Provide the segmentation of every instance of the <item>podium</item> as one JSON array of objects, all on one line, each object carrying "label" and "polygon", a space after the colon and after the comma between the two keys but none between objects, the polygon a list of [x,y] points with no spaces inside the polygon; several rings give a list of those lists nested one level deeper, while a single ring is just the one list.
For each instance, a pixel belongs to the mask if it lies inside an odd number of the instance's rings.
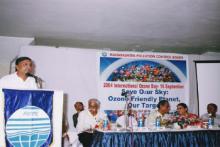
[{"label": "podium", "polygon": [[[63,92],[61,91],[48,90],[44,89],[34,90],[27,90],[5,89],[1,89],[0,92],[0,147],[4,147],[13,146],[17,147],[24,146],[30,147],[34,146],[38,147],[45,146],[48,142],[50,147],[57,147],[61,146],[62,134],[62,127],[63,105]],[[25,98],[17,96],[17,94],[23,94],[25,93],[29,94]],[[12,96],[8,98],[9,94],[13,95]],[[43,109],[47,109],[48,106],[48,112]],[[45,106],[39,106],[43,104]],[[51,97],[49,98],[50,93]]]}]

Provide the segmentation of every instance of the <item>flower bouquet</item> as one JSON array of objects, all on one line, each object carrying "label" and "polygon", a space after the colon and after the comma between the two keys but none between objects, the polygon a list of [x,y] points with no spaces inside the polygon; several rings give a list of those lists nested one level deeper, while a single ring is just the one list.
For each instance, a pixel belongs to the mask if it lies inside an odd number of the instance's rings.
[{"label": "flower bouquet", "polygon": [[177,123],[181,129],[185,128],[190,125],[191,126],[197,125],[198,121],[199,122],[201,121],[195,116],[188,115],[186,116],[181,116],[177,115],[175,119],[174,118],[173,123]]}]

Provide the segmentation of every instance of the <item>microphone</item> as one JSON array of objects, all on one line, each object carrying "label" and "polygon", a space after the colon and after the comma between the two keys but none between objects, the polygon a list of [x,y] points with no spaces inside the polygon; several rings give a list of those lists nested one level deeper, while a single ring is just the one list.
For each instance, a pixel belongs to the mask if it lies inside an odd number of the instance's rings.
[{"label": "microphone", "polygon": [[32,77],[36,80],[35,81],[40,89],[41,87],[42,89],[43,84],[42,86],[42,82],[44,82],[44,80],[43,80],[39,77],[35,75],[28,72],[29,73],[26,73],[27,78],[28,77]]},{"label": "microphone", "polygon": [[30,73],[26,73],[27,78],[28,77],[32,77],[36,79],[34,80],[40,79],[38,77]]},{"label": "microphone", "polygon": [[30,73],[26,73],[26,76],[29,77],[33,77],[34,78],[36,83],[38,84],[39,78],[36,76]]}]

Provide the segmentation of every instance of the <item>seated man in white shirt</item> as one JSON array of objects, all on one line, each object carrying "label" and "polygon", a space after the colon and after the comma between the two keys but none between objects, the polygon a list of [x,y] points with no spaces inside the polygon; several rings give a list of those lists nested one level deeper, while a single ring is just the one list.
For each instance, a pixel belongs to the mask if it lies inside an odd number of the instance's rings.
[{"label": "seated man in white shirt", "polygon": [[27,73],[31,73],[33,72],[33,68],[32,61],[29,57],[20,57],[16,60],[15,65],[16,63],[16,72],[12,74],[8,75],[5,76],[0,79],[0,89],[4,88],[13,89],[37,89],[37,85],[35,79],[33,77],[29,77]]},{"label": "seated man in white shirt", "polygon": [[157,105],[158,110],[155,111],[150,113],[150,114],[146,120],[148,122],[146,123],[148,128],[154,128],[155,126],[156,119],[158,116],[161,117],[162,120],[165,120],[169,118],[169,115],[168,114],[170,110],[170,105],[168,101],[166,100],[161,100]]},{"label": "seated man in white shirt", "polygon": [[137,116],[133,113],[131,109],[129,109],[128,112],[127,117],[126,114],[122,115],[116,119],[118,120],[115,122],[123,128],[137,126]]},{"label": "seated man in white shirt", "polygon": [[208,121],[209,115],[210,113],[211,117],[215,118],[214,119],[214,125],[220,125],[220,116],[218,113],[217,115],[218,108],[216,104],[212,103],[211,103],[207,105],[207,113],[203,114],[201,117],[202,120],[204,121]]},{"label": "seated man in white shirt", "polygon": [[103,113],[99,112],[100,106],[100,101],[96,99],[90,99],[88,102],[88,110],[81,111],[79,114],[78,118],[78,122],[76,128],[79,134],[78,134],[80,142],[82,143],[84,147],[90,147],[92,143],[93,138],[93,134],[92,130],[94,130],[97,124],[101,121],[105,119],[106,119],[106,115]]}]

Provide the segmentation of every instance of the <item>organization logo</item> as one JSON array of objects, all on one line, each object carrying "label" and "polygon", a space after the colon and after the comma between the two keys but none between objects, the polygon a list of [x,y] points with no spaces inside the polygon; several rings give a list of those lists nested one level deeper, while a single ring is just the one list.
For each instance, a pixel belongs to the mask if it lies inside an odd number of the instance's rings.
[{"label": "organization logo", "polygon": [[35,106],[27,106],[22,108],[21,108],[16,111],[11,115],[6,124],[6,131],[7,139],[12,146],[16,147],[41,147],[47,140],[50,134],[51,130],[51,124],[49,116],[40,108]]},{"label": "organization logo", "polygon": [[105,57],[107,56],[107,52],[102,52],[102,56]]}]

